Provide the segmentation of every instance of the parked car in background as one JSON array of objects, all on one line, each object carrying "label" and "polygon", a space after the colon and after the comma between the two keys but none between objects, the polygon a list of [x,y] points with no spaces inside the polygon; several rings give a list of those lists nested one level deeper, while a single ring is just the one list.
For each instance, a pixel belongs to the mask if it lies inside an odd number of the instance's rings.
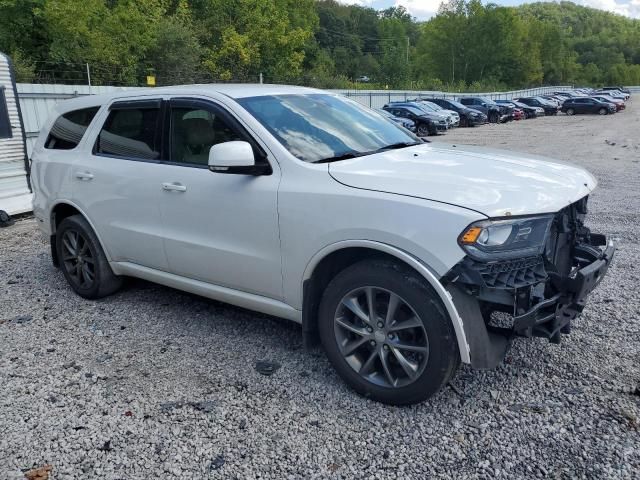
[{"label": "parked car in background", "polygon": [[[425,137],[429,135],[438,135],[438,124],[424,111],[414,106],[409,106],[392,104],[388,104],[383,107],[384,110],[396,117],[404,118],[414,121],[416,128],[416,134],[421,137]],[[446,129],[446,120],[438,120],[443,122],[442,129]]]},{"label": "parked car in background", "polygon": [[370,82],[370,78],[367,76],[361,76],[356,79],[357,82],[368,83]]},{"label": "parked car in background", "polygon": [[525,119],[535,118],[539,116],[544,116],[544,109],[537,107],[533,107],[517,101],[513,100],[496,100],[497,103],[502,104],[511,104],[515,108],[517,108],[523,111]]},{"label": "parked car in background", "polygon": [[[394,405],[414,404],[430,397],[451,382],[461,362],[477,369],[495,368],[502,362],[515,337],[541,337],[558,344],[610,267],[616,248],[613,241],[588,229],[588,200],[598,181],[585,169],[524,154],[481,148],[426,143],[361,105],[335,93],[292,86],[231,84],[167,87],[87,96],[59,102],[38,136],[32,155],[33,212],[38,226],[51,245],[52,260],[75,293],[86,299],[104,298],[122,288],[124,277],[135,277],[299,323],[304,345],[321,344],[331,365],[347,385],[366,398]],[[42,285],[54,275],[35,275],[30,286],[62,296],[60,284]],[[509,312],[509,323],[496,328],[487,321],[494,313]],[[246,342],[247,331],[237,328],[237,342],[249,350],[257,342]],[[294,401],[304,403],[303,388],[293,392]],[[92,304],[69,301],[91,311]],[[243,352],[246,363],[254,356],[250,350]],[[590,326],[582,322],[584,335]],[[249,374],[245,367],[237,377]]]},{"label": "parked car in background", "polygon": [[587,113],[604,115],[614,113],[616,112],[616,106],[611,103],[602,101],[589,97],[584,97],[580,98],[575,98],[567,99],[560,109],[568,115],[581,114],[587,114]]},{"label": "parked car in background", "polygon": [[534,107],[538,107],[543,109],[545,115],[556,115],[559,110],[559,106],[556,104],[545,100],[540,97],[526,97],[517,99],[520,102]]},{"label": "parked car in background", "polygon": [[460,117],[460,126],[465,127],[471,127],[487,123],[488,119],[482,112],[468,107],[455,100],[444,98],[423,98],[444,108],[458,113]]},{"label": "parked car in background", "polygon": [[460,118],[459,114],[455,111],[443,108],[439,105],[424,99],[417,99],[413,101],[421,106],[425,107],[438,114],[446,116],[450,128],[458,127],[460,122]]},{"label": "parked car in background", "polygon": [[618,90],[599,90],[592,92],[592,95],[602,94],[606,94],[614,98],[617,98],[625,101],[629,99],[630,95],[622,92]]},{"label": "parked car in background", "polygon": [[614,91],[616,90],[628,95],[631,95],[630,90],[621,86],[605,86],[600,89],[600,90],[607,91]]},{"label": "parked car in background", "polygon": [[598,100],[614,104],[616,107],[616,111],[620,111],[625,109],[626,107],[625,103],[623,100],[612,97],[608,95],[592,95],[591,98],[594,98]]},{"label": "parked car in background", "polygon": [[501,120],[501,116],[505,110],[500,108],[500,106],[492,100],[484,97],[462,97],[457,100],[464,105],[477,110],[486,115],[490,123],[497,123]]},{"label": "parked car in background", "polygon": [[396,124],[411,131],[415,133],[416,131],[416,125],[414,121],[407,118],[397,117],[387,111],[383,109],[377,109],[376,111]]},{"label": "parked car in background", "polygon": [[435,112],[428,108],[415,102],[391,102],[386,106],[395,107],[410,107],[422,111],[424,115],[430,119],[436,127],[437,131],[444,132],[450,128],[448,120],[446,116]]}]

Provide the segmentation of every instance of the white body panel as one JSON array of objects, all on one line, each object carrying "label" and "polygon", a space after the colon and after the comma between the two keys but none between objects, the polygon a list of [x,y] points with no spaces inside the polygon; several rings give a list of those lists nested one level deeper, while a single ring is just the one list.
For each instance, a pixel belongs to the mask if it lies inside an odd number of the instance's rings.
[{"label": "white body panel", "polygon": [[[456,239],[467,225],[490,216],[518,215],[556,211],[592,191],[596,180],[583,170],[522,155],[476,149],[423,145],[327,164],[310,164],[297,159],[232,98],[285,93],[321,93],[310,89],[275,86],[215,85],[168,88],[79,99],[61,104],[39,138],[34,151],[34,212],[46,234],[52,234],[51,211],[61,201],[78,208],[96,231],[115,273],[135,276],[288,319],[302,321],[303,283],[326,255],[347,247],[373,248],[394,256],[417,270],[438,292],[454,324],[462,360],[469,363],[469,351],[461,319],[439,279],[465,256]],[[216,103],[234,117],[266,153],[273,174],[256,176],[214,173],[206,169],[168,163],[116,159],[93,155],[92,148],[112,101],[134,97],[143,98],[191,97]],[[103,105],[76,150],[54,151],[43,148],[47,130],[60,113],[96,105]],[[166,190],[163,185],[180,187]]]}]

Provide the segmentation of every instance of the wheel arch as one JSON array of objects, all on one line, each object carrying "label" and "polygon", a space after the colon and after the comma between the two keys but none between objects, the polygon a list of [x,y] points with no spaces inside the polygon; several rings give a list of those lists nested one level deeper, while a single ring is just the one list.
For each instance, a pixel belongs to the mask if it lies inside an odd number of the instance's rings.
[{"label": "wheel arch", "polygon": [[470,352],[462,320],[454,304],[450,293],[445,289],[431,269],[412,255],[405,251],[384,243],[370,240],[348,240],[332,244],[317,252],[308,263],[303,276],[302,323],[304,341],[307,346],[316,344],[318,339],[317,335],[318,309],[321,297],[325,287],[336,274],[353,264],[367,258],[389,258],[414,270],[432,286],[442,301],[452,322],[455,331],[462,362],[470,364]]},{"label": "wheel arch", "polygon": [[110,257],[108,251],[105,247],[100,235],[90,218],[74,203],[68,200],[60,200],[51,207],[50,218],[51,231],[50,240],[51,253],[54,265],[58,268],[59,262],[55,245],[56,232],[59,224],[66,218],[75,215],[81,215],[87,222],[95,234],[108,261],[110,261]]}]

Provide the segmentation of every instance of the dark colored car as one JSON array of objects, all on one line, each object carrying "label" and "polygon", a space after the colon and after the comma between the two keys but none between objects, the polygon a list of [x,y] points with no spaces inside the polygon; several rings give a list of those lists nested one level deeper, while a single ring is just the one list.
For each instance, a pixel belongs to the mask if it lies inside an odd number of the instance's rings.
[{"label": "dark colored car", "polygon": [[522,111],[525,119],[534,118],[538,117],[538,112],[535,107],[529,106],[523,103],[512,100],[495,100],[500,105],[505,105],[518,109]]},{"label": "dark colored car", "polygon": [[407,118],[403,118],[395,116],[389,112],[383,109],[377,109],[376,111],[396,124],[411,131],[415,133],[416,131],[416,127],[415,122]]},{"label": "dark colored car", "polygon": [[506,113],[505,109],[501,109],[499,105],[493,101],[484,97],[459,97],[459,102],[468,107],[479,111],[486,115],[490,123],[497,123],[501,120],[501,116]]},{"label": "dark colored car", "polygon": [[471,127],[482,124],[487,123],[487,118],[485,114],[475,109],[468,107],[457,101],[443,98],[421,98],[421,100],[426,100],[434,103],[446,109],[454,111],[458,113],[460,117],[460,127]]},{"label": "dark colored car", "polygon": [[603,95],[592,95],[591,97],[601,101],[614,104],[616,107],[616,111],[620,111],[625,109],[626,107],[625,103],[623,100],[609,96],[610,95],[601,94]]},{"label": "dark colored car", "polygon": [[425,112],[418,108],[413,106],[408,106],[393,104],[388,104],[383,107],[384,110],[396,117],[405,118],[413,121],[416,126],[416,135],[423,137],[429,135],[437,135],[438,131],[437,125],[429,117]]},{"label": "dark colored car", "polygon": [[399,101],[395,102],[391,102],[385,106],[392,107],[399,106],[416,108],[421,111],[433,122],[436,127],[438,131],[446,132],[450,126],[448,120],[448,115],[437,112],[433,110],[427,106],[418,102],[410,101]]},{"label": "dark colored car", "polygon": [[544,109],[545,115],[555,115],[559,112],[559,107],[555,104],[545,100],[539,97],[523,97],[525,98],[516,99],[520,102],[533,107],[539,107]]},{"label": "dark colored car", "polygon": [[616,112],[616,106],[612,103],[602,101],[589,97],[568,98],[560,109],[568,115],[571,115],[585,113],[591,113],[603,115],[614,113]]}]

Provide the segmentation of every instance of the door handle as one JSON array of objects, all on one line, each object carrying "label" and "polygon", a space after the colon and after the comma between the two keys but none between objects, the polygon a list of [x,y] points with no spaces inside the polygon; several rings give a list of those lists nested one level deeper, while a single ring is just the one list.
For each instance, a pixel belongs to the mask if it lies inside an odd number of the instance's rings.
[{"label": "door handle", "polygon": [[85,172],[77,171],[79,172],[75,172],[75,176],[77,179],[84,180],[92,180],[94,177],[94,175],[89,172]]},{"label": "door handle", "polygon": [[168,191],[187,192],[187,187],[177,182],[172,183],[166,182],[161,184],[162,185],[163,190]]}]

